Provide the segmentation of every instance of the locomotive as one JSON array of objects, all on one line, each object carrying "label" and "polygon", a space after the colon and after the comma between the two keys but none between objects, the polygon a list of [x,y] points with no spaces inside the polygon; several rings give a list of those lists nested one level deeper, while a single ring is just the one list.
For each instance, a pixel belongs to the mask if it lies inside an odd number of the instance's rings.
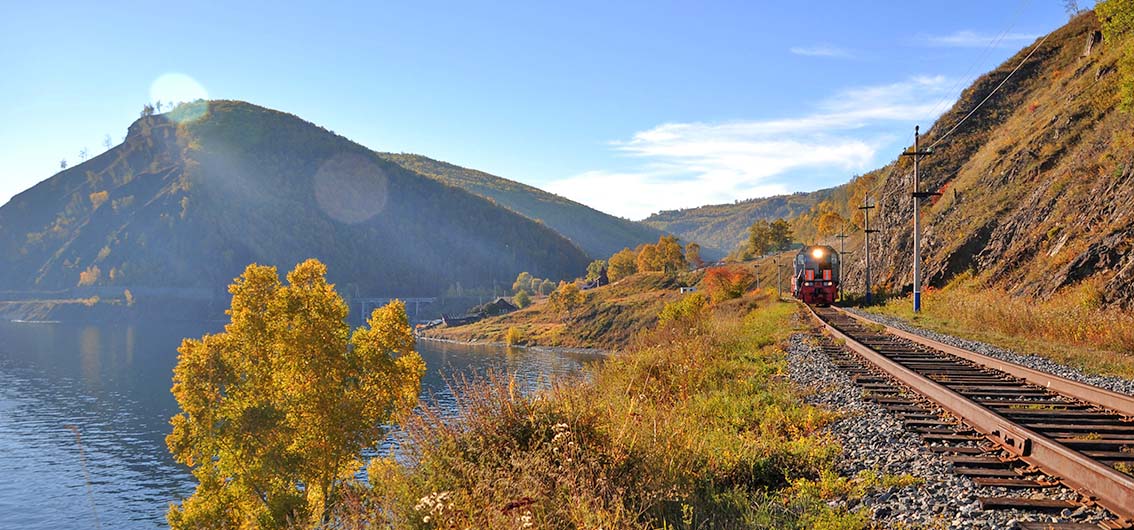
[{"label": "locomotive", "polygon": [[796,256],[794,262],[792,282],[792,295],[807,304],[824,305],[833,305],[836,299],[839,283],[839,253],[829,246],[804,246]]}]

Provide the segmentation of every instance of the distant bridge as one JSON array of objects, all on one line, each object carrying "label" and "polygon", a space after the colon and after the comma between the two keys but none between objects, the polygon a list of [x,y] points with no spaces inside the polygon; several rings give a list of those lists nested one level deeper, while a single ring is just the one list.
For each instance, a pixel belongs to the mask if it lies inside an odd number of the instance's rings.
[{"label": "distant bridge", "polygon": [[430,305],[436,301],[436,297],[373,297],[371,298],[355,298],[350,301],[352,309],[357,307],[361,316],[362,321],[366,321],[374,309],[384,306],[394,300],[400,300],[405,303],[407,315],[411,321],[420,320],[419,316],[422,306]]}]

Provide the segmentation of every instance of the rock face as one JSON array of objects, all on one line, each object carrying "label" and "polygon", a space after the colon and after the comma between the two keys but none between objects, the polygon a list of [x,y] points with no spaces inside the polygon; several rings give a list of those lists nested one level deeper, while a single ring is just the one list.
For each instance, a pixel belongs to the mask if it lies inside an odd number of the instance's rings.
[{"label": "rock face", "polygon": [[[1013,292],[1044,297],[1066,287],[1088,282],[1106,304],[1134,307],[1134,255],[1134,145],[1134,116],[1119,110],[1114,65],[1122,49],[1113,43],[1098,40],[1098,22],[1089,11],[1047,37],[1027,60],[1031,45],[969,87],[954,107],[923,134],[921,146],[934,146],[933,154],[923,159],[920,172],[923,191],[941,191],[942,195],[921,204],[923,277],[929,286],[941,286],[960,273],[970,271],[989,284],[1007,287]],[[873,173],[872,196],[878,199],[870,224],[881,231],[872,238],[875,284],[895,293],[912,290],[912,162],[905,157]],[[863,288],[862,252],[848,262],[845,281],[850,289]],[[986,97],[988,101],[946,138],[941,138]],[[1021,61],[1022,65],[998,92],[992,92]],[[1090,52],[1083,54],[1083,43],[1088,41]]]}]

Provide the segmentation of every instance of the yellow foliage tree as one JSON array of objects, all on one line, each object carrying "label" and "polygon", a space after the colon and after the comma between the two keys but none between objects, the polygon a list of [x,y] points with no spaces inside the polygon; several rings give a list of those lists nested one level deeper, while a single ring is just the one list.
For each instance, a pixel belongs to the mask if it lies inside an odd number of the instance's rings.
[{"label": "yellow foliage tree", "polygon": [[632,250],[628,248],[624,249],[612,255],[608,261],[608,278],[612,281],[617,281],[623,278],[631,275],[637,272],[637,254]]},{"label": "yellow foliage tree", "polygon": [[573,282],[561,282],[559,286],[549,297],[549,303],[554,310],[562,312],[566,311],[569,317],[573,310],[582,305],[585,301],[585,295],[580,289],[578,285]]},{"label": "yellow foliage tree", "polygon": [[182,411],[171,419],[173,431],[165,441],[176,460],[189,466],[199,483],[193,496],[171,507],[167,516],[171,528],[281,528],[290,524],[313,525],[319,523],[336,494],[336,486],[351,478],[362,466],[361,451],[374,447],[385,436],[384,424],[402,418],[416,403],[425,366],[418,354],[402,301],[395,301],[372,312],[367,325],[350,332],[347,305],[326,280],[326,266],[315,260],[307,260],[287,275],[288,285],[282,285],[275,268],[251,264],[228,289],[233,296],[229,322],[222,333],[182,341],[172,391]]}]

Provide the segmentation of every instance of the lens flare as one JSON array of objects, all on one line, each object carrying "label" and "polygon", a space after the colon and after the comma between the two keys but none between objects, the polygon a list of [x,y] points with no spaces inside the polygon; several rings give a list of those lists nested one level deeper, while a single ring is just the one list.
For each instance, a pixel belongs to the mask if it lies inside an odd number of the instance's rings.
[{"label": "lens flare", "polygon": [[[160,103],[164,106],[168,105],[172,110],[174,103],[189,103],[199,100],[205,100],[209,97],[206,89],[192,77],[182,73],[166,73],[154,80],[150,87],[150,93],[151,103]],[[204,115],[208,105],[200,103],[195,105],[178,107],[178,112],[171,113],[170,117],[180,122],[189,121],[196,119]],[[164,107],[160,110],[165,111]]]},{"label": "lens flare", "polygon": [[366,157],[352,153],[340,153],[329,158],[320,167],[314,177],[315,198],[320,208],[331,218],[342,223],[357,224],[368,220],[385,209],[387,198],[387,177],[382,169]]},{"label": "lens flare", "polygon": [[811,253],[814,259],[821,259],[824,255],[824,250],[821,248],[814,248]]}]

